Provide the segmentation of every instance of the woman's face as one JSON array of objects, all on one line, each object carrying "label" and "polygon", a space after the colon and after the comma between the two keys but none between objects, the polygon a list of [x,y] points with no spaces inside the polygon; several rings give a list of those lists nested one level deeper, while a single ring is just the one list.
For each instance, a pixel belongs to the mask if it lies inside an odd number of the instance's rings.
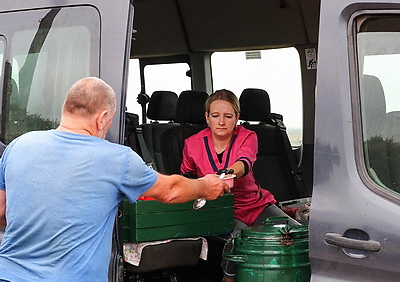
[{"label": "woman's face", "polygon": [[232,106],[229,102],[221,100],[217,100],[211,103],[209,113],[206,113],[206,119],[209,126],[213,134],[220,137],[229,137],[231,136],[239,118],[239,113],[237,116]]}]

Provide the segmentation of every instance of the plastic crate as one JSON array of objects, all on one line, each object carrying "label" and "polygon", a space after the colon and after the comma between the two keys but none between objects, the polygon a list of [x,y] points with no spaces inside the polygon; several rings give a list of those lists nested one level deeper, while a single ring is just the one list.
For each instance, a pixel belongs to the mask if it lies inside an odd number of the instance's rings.
[{"label": "plastic crate", "polygon": [[145,242],[169,239],[195,237],[229,233],[234,228],[233,212],[233,194],[227,194],[212,201],[208,201],[204,207],[198,210],[192,209],[193,201],[180,204],[166,204],[153,200],[139,200],[132,204],[125,200],[123,202],[123,238],[124,242]]}]

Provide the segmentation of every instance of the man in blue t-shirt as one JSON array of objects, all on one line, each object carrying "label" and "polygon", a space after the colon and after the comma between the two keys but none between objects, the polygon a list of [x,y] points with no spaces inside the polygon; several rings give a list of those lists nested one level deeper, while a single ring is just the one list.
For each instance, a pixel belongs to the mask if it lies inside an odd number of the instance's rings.
[{"label": "man in blue t-shirt", "polygon": [[133,203],[140,195],[152,197],[166,203],[181,203],[199,198],[214,199],[228,191],[228,186],[214,174],[196,180],[192,180],[176,175],[168,176],[162,175],[147,167],[141,158],[130,148],[104,140],[112,121],[116,107],[115,93],[110,86],[100,79],[89,77],[80,80],[73,85],[67,94],[64,104],[60,126],[55,130],[29,132],[12,141],[5,150],[0,165],[0,225],[5,225],[6,229],[0,249],[0,281],[107,281],[114,219],[119,202],[125,196]]}]

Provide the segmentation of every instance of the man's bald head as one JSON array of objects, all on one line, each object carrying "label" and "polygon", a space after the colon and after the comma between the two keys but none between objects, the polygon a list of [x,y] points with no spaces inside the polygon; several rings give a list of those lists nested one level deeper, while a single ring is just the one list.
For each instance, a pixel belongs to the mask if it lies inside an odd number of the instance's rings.
[{"label": "man's bald head", "polygon": [[114,91],[107,83],[100,79],[95,77],[86,77],[76,82],[69,90],[65,99],[63,107],[63,114],[86,118],[91,116],[105,109],[110,113],[114,113],[116,106],[116,99]]}]

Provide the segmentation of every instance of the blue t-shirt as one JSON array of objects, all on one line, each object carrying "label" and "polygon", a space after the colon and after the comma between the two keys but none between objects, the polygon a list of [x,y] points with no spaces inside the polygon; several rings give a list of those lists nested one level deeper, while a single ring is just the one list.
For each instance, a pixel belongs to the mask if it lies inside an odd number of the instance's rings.
[{"label": "blue t-shirt", "polygon": [[141,158],[128,147],[106,141],[96,137],[51,130],[31,132],[19,137],[7,146],[0,163],[0,189],[6,190],[6,209],[7,227],[0,249],[0,279],[15,281],[108,281],[108,267],[111,251],[113,226],[118,204],[125,195],[132,202],[156,183],[157,175],[155,171],[147,167]]}]

